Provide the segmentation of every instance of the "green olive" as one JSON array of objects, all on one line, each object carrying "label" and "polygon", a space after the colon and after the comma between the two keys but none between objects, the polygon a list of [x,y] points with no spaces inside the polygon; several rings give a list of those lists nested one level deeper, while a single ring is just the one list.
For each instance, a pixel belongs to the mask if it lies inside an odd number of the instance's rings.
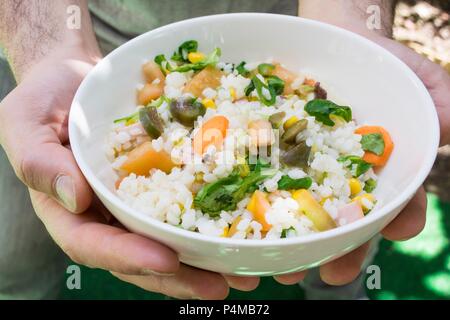
[{"label": "green olive", "polygon": [[283,133],[281,137],[281,141],[288,144],[294,144],[297,136],[299,133],[306,129],[308,122],[306,119],[301,119],[296,122],[292,125]]},{"label": "green olive", "polygon": [[206,112],[206,108],[201,102],[194,98],[186,98],[182,97],[171,101],[170,106],[170,111],[173,117],[180,123],[188,127],[192,127],[199,116],[203,116]]},{"label": "green olive", "polygon": [[278,112],[271,115],[268,119],[272,126],[272,128],[277,129],[281,126],[283,120],[286,114],[283,110],[282,112]]},{"label": "green olive", "polygon": [[164,129],[163,125],[163,121],[159,115],[155,107],[145,107],[139,110],[139,118],[140,122],[148,135],[154,139],[157,139],[162,134]]},{"label": "green olive", "polygon": [[289,149],[281,155],[281,162],[285,164],[285,165],[299,167],[306,167],[308,163],[309,155],[310,157],[311,147],[307,146],[305,141],[301,141],[300,143]]}]

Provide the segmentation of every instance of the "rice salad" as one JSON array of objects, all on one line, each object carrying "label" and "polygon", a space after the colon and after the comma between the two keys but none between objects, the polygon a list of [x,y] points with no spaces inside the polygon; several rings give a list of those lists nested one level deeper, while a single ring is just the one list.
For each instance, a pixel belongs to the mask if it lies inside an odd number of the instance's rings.
[{"label": "rice salad", "polygon": [[375,125],[358,125],[349,106],[341,106],[327,99],[327,91],[313,78],[291,71],[277,61],[229,63],[221,61],[219,47],[207,55],[199,51],[195,39],[183,43],[169,59],[160,54],[142,66],[144,83],[137,89],[137,111],[115,121],[107,142],[107,154],[117,175],[116,190],[119,197],[130,206],[149,216],[177,227],[211,236],[247,239],[273,239],[294,237],[329,230],[364,218],[378,203],[373,193],[377,184],[377,176],[374,170],[385,165],[393,149],[393,143],[387,130]]}]

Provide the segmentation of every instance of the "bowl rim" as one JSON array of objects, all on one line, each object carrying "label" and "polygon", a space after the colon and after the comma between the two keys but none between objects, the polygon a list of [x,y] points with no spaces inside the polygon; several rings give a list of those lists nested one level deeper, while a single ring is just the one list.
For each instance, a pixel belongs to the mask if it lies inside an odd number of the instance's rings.
[{"label": "bowl rim", "polygon": [[[339,27],[318,21],[294,16],[266,13],[226,13],[188,19],[176,22],[151,30],[132,39],[114,50],[103,58],[89,73],[83,80],[73,99],[68,122],[71,147],[78,166],[93,189],[109,201],[112,205],[141,223],[149,224],[163,232],[187,239],[205,242],[211,244],[246,247],[286,246],[304,244],[333,238],[339,236],[343,236],[356,230],[361,229],[385,217],[411,199],[422,184],[430,171],[436,157],[439,144],[440,134],[438,116],[432,98],[423,83],[411,69],[402,61],[390,52],[379,45],[355,33]],[[416,92],[425,102],[432,124],[428,130],[432,131],[429,136],[435,139],[430,141],[424,163],[412,181],[391,201],[358,221],[330,230],[291,238],[275,239],[239,239],[216,237],[180,228],[158,220],[139,211],[129,206],[104,185],[83,159],[81,154],[75,127],[74,110],[82,106],[76,105],[79,98],[93,80],[92,74],[96,73],[112,57],[119,55],[131,45],[155,34],[164,31],[176,30],[193,23],[213,23],[219,20],[232,20],[235,19],[270,19],[275,23],[280,22],[298,23],[310,25],[316,28],[321,28],[333,33],[337,33],[353,39],[357,42],[368,47],[383,56],[395,61],[409,79],[417,88]]]}]

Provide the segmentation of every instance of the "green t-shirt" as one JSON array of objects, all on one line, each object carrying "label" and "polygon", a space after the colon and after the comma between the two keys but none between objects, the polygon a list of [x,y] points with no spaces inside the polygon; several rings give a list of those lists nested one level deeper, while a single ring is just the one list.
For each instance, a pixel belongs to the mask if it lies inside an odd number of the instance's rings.
[{"label": "green t-shirt", "polygon": [[195,17],[222,13],[239,12],[266,12],[291,15],[297,15],[298,7],[298,0],[89,0],[89,7],[91,12],[95,30],[102,50],[106,53],[133,37],[163,25],[182,20]]}]

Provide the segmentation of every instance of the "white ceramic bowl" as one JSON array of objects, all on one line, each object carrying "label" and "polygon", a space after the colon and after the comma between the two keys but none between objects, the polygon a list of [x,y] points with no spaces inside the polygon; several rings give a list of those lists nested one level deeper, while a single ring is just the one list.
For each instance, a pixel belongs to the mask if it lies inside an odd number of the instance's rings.
[{"label": "white ceramic bowl", "polygon": [[[142,35],[128,42],[104,58],[87,76],[76,93],[70,114],[69,125],[71,147],[79,166],[98,197],[119,221],[132,231],[152,238],[174,249],[179,255],[181,261],[192,266],[223,273],[243,275],[269,275],[293,272],[320,265],[345,254],[373,237],[399,213],[420,186],[431,169],[437,150],[439,138],[439,126],[433,102],[422,83],[407,66],[387,51],[357,35],[323,23],[287,16],[264,14],[227,14],[192,19],[165,26]],[[201,50],[208,52],[218,45],[222,50],[222,59],[229,62],[260,61],[272,57],[294,70],[301,68],[313,75],[327,88],[331,98],[351,106],[358,123],[364,122],[385,126],[395,142],[395,149],[387,165],[379,174],[380,179],[376,195],[383,203],[363,219],[351,224],[325,232],[296,238],[273,240],[241,240],[211,237],[181,229],[155,220],[129,207],[118,198],[113,189],[114,175],[102,149],[113,120],[130,112],[135,108],[135,86],[141,82],[141,63],[161,53],[170,54],[180,43],[189,39],[197,39]]]}]

